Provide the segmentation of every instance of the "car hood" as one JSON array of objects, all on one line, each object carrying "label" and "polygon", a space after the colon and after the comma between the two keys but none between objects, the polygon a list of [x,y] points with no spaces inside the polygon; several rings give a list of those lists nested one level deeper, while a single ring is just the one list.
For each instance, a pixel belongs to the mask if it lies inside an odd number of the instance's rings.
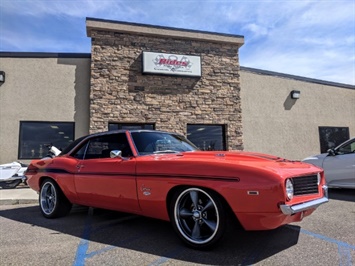
[{"label": "car hood", "polygon": [[[185,152],[177,154],[167,154],[151,155],[154,161],[159,162],[159,171],[163,171],[167,174],[172,173],[181,173],[191,175],[198,175],[202,172],[208,175],[229,177],[236,176],[236,173],[253,173],[256,175],[263,173],[268,175],[271,174],[280,177],[286,177],[302,175],[319,172],[322,170],[312,165],[298,161],[293,161],[271,155],[259,153],[236,151],[220,151],[216,152],[196,151],[194,152]],[[152,167],[143,167],[146,169],[141,168],[140,171],[154,171]],[[164,161],[168,163],[169,167],[162,167]]]},{"label": "car hood", "polygon": [[302,161],[308,163],[321,167],[322,167],[324,159],[330,154],[327,153],[323,153],[321,154],[310,156],[308,157],[303,159]]}]

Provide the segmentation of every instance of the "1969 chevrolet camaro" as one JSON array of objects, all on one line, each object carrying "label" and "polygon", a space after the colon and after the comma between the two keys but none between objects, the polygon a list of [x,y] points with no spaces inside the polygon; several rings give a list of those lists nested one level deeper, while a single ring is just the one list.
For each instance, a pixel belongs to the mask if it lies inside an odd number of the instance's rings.
[{"label": "1969 chevrolet camaro", "polygon": [[39,203],[42,214],[48,219],[66,215],[70,211],[72,204],[76,204],[125,212],[171,221],[172,225],[179,236],[190,247],[202,249],[210,247],[220,240],[226,228],[227,221],[233,214],[245,230],[270,230],[289,223],[300,221],[311,213],[320,205],[328,201],[327,191],[323,170],[315,166],[297,161],[292,161],[269,155],[245,152],[209,151],[198,151],[196,147],[181,135],[158,131],[136,130],[126,131],[122,130],[94,134],[79,138],[66,148],[57,158],[31,161],[26,173],[28,185],[39,193]]}]

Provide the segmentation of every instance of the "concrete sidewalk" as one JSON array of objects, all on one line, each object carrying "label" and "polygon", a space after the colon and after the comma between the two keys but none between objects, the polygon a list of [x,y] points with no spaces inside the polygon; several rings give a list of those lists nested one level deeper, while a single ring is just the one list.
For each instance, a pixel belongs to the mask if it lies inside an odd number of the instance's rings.
[{"label": "concrete sidewalk", "polygon": [[21,185],[14,189],[1,189],[0,187],[0,205],[6,205],[25,204],[29,204],[38,203],[38,195],[35,191],[31,189],[26,186],[21,186]]}]

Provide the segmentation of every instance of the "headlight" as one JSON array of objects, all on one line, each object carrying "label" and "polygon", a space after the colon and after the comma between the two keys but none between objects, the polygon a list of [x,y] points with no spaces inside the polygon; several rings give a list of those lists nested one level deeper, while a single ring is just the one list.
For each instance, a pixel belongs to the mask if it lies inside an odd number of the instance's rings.
[{"label": "headlight", "polygon": [[294,190],[293,185],[291,179],[287,179],[286,182],[285,187],[287,199],[290,200],[293,198],[294,194]]},{"label": "headlight", "polygon": [[319,185],[321,181],[321,177],[320,173],[317,173],[317,185]]}]

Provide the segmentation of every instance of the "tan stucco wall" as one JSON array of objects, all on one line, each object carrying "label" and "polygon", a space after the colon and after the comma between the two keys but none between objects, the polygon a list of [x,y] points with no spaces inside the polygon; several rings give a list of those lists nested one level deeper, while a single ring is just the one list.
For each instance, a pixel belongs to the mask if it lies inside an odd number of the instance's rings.
[{"label": "tan stucco wall", "polygon": [[[355,137],[355,90],[329,84],[321,84],[246,71],[242,68],[240,72],[243,137],[244,150],[269,153],[292,159],[300,159],[313,154],[318,154],[320,149],[318,126],[340,127],[349,127],[351,137]],[[30,58],[16,57],[0,57],[0,70],[6,72],[6,81],[0,88],[0,163],[5,163],[17,160],[18,152],[20,121],[42,121],[75,122],[75,138],[89,133],[90,58]],[[293,90],[301,90],[301,97],[297,100],[290,99],[289,93]]]},{"label": "tan stucco wall", "polygon": [[20,121],[38,121],[75,122],[75,137],[79,137],[88,133],[89,123],[89,101],[90,79],[90,58],[16,58],[0,57],[0,70],[5,71],[6,75],[5,83],[0,88],[0,163],[5,163],[17,160],[18,156],[18,147],[19,139]]},{"label": "tan stucco wall", "polygon": [[[265,75],[241,70],[241,93],[243,129],[243,136],[244,150],[249,151],[254,151],[273,154],[291,159],[302,159],[308,156],[320,153],[320,147],[318,126],[341,127],[349,127],[350,138],[355,136],[355,89],[343,88],[335,86],[313,83],[281,77]],[[292,90],[298,90],[301,92],[300,99],[294,100],[289,97]]]}]

